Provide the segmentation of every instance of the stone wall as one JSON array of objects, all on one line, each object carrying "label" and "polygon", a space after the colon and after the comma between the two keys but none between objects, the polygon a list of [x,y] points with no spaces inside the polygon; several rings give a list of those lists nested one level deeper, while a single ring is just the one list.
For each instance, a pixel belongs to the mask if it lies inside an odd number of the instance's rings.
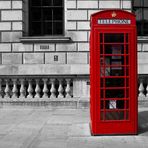
[{"label": "stone wall", "polygon": [[[62,43],[57,41],[52,43],[45,40],[42,41],[42,43],[32,41],[26,42],[19,41],[23,36],[26,18],[23,17],[27,14],[26,4],[28,0],[0,0],[0,65],[1,70],[0,75],[7,75],[11,74],[12,66],[16,65],[15,66],[17,70],[12,74],[16,75],[22,73],[18,70],[22,69],[26,70],[26,74],[37,74],[38,70],[40,72],[38,74],[50,74],[50,66],[51,68],[52,74],[54,74],[53,66],[55,66],[56,64],[55,73],[59,70],[58,74],[62,73],[63,69],[67,69],[65,74],[89,74],[89,45],[90,23],[90,15],[95,12],[105,9],[110,8],[118,8],[125,9],[129,11],[131,10],[131,0],[65,0],[65,36],[71,38],[72,42]],[[31,72],[27,69],[29,65],[30,70],[36,68],[36,71]],[[41,65],[41,67],[36,65]],[[59,67],[62,66],[62,69]]]}]

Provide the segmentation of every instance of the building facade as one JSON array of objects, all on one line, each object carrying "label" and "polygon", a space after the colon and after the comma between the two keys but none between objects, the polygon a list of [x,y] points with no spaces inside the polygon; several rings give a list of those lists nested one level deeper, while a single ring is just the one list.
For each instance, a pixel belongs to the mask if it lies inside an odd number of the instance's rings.
[{"label": "building facade", "polygon": [[145,99],[147,95],[147,82],[145,81],[148,71],[147,64],[148,66],[147,53],[148,49],[147,38],[148,33],[146,20],[148,20],[148,4],[146,0],[93,0],[0,0],[0,98],[1,102],[24,102],[33,101],[38,102],[42,101],[49,102],[66,102],[78,104],[80,102],[89,102],[89,90],[90,86],[89,81],[89,46],[90,24],[90,16],[94,13],[103,10],[112,8],[125,10],[130,12],[134,12],[137,16],[138,36],[138,58],[139,68],[138,70],[140,83],[139,88],[139,99]]}]

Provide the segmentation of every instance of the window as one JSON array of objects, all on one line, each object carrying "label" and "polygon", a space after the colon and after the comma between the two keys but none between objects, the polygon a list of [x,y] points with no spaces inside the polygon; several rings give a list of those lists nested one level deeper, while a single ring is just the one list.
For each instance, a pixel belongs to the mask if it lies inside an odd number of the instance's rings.
[{"label": "window", "polygon": [[140,36],[144,36],[148,35],[148,0],[133,0],[133,10],[136,15],[137,23],[137,27],[138,35]]},{"label": "window", "polygon": [[64,4],[63,0],[30,0],[29,3],[29,35],[32,36],[43,36],[50,35],[48,36],[57,35],[63,35],[64,29]]}]

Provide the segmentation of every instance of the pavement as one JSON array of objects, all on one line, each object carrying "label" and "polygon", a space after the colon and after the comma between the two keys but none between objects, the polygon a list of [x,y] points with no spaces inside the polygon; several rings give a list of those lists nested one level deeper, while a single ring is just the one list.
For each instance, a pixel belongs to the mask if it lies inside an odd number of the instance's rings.
[{"label": "pavement", "polygon": [[0,148],[109,148],[148,148],[148,107],[139,107],[139,131],[138,135],[110,136],[91,136],[89,126],[89,108],[75,109],[71,109],[42,107],[42,106],[38,107],[16,106],[6,106],[8,107],[1,106],[0,109]]}]

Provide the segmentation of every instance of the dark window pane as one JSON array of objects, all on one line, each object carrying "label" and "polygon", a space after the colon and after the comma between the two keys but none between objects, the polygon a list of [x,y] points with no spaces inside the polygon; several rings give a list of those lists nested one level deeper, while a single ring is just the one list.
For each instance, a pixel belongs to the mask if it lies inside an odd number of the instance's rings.
[{"label": "dark window pane", "polygon": [[115,34],[109,33],[111,34],[107,33],[109,34],[105,34],[104,38],[106,43],[109,42],[107,43],[111,43],[116,42],[114,43],[119,42],[124,42],[124,34]]},{"label": "dark window pane", "polygon": [[52,6],[52,0],[42,0],[42,5],[45,6]]},{"label": "dark window pane", "polygon": [[[142,2],[141,4],[142,0],[134,0],[134,6],[141,6]],[[146,0],[146,1],[147,1],[148,0]]]},{"label": "dark window pane", "polygon": [[49,20],[52,21],[52,9],[48,8],[44,8],[43,11],[43,21]]},{"label": "dark window pane", "polygon": [[148,20],[148,9],[144,9],[144,20]]},{"label": "dark window pane", "polygon": [[106,78],[105,81],[106,82],[105,87],[124,87],[125,86],[125,82],[124,78]]},{"label": "dark window pane", "polygon": [[33,22],[32,25],[31,31],[31,35],[41,35],[41,23],[39,22]]},{"label": "dark window pane", "polygon": [[148,35],[148,23],[144,23],[144,34],[147,35]]},{"label": "dark window pane", "polygon": [[106,98],[124,98],[124,89],[109,89],[111,90],[106,90],[105,95]]},{"label": "dark window pane", "polygon": [[41,13],[40,9],[36,8],[32,8],[31,15],[32,19],[31,17],[32,21],[40,21],[41,19]]},{"label": "dark window pane", "polygon": [[62,6],[63,5],[62,0],[53,0],[53,5],[56,6]]},{"label": "dark window pane", "polygon": [[52,35],[52,22],[45,22],[44,25],[44,35]]},{"label": "dark window pane", "polygon": [[110,112],[106,112],[105,115],[105,120],[124,120],[124,111],[114,111]]},{"label": "dark window pane", "polygon": [[63,34],[63,22],[54,22],[53,25],[53,34],[56,35]]},{"label": "dark window pane", "polygon": [[63,9],[61,8],[54,8],[53,11],[53,20],[63,20]]},{"label": "dark window pane", "polygon": [[137,31],[138,35],[142,35],[142,28],[143,30],[142,26],[142,22],[138,21],[137,22]]},{"label": "dark window pane", "polygon": [[148,0],[144,0],[144,6],[147,7],[148,5]]},{"label": "dark window pane", "polygon": [[41,0],[31,0],[31,6],[41,6]]}]

